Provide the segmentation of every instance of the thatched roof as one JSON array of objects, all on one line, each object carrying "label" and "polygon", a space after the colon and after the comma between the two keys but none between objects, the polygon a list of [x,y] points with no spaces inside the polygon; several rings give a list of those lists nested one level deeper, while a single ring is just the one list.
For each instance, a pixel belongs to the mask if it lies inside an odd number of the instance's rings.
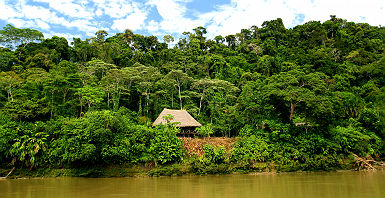
[{"label": "thatched roof", "polygon": [[166,120],[162,117],[167,116],[171,115],[175,118],[169,122],[177,122],[179,123],[175,126],[182,127],[198,127],[203,126],[198,122],[185,110],[176,110],[164,109],[160,114],[156,120],[154,121],[153,126],[155,126],[161,124],[167,124],[167,120]]}]

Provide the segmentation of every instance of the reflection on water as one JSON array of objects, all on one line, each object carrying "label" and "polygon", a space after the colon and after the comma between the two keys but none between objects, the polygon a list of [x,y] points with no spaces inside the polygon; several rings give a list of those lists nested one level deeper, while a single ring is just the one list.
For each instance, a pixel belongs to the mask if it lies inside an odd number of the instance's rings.
[{"label": "reflection on water", "polygon": [[0,198],[67,198],[71,197],[78,198],[120,197],[151,198],[175,197],[192,198],[232,198],[236,197],[275,198],[287,198],[291,197],[300,198],[316,198],[320,197],[325,198],[342,198],[346,197],[353,198],[358,197],[381,198],[385,197],[385,172],[333,172],[329,173],[293,173],[271,174],[243,175],[199,176],[166,177],[152,178],[143,177],[135,178],[64,178],[30,179],[0,180]]}]

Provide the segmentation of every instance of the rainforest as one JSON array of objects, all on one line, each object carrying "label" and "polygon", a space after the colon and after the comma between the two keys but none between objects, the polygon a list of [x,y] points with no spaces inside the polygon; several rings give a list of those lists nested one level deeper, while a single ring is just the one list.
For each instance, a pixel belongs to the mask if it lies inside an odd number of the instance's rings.
[{"label": "rainforest", "polygon": [[[206,28],[198,27],[186,33],[176,41],[170,34],[161,38],[136,34],[129,30],[111,36],[104,30],[97,31],[94,37],[85,39],[75,38],[70,42],[64,38],[55,36],[45,39],[41,31],[30,29],[20,29],[8,24],[0,30],[0,139],[0,176],[6,175],[11,168],[46,174],[43,170],[57,170],[57,174],[88,176],[128,175],[132,172],[143,172],[148,175],[201,174],[265,171],[329,170],[354,168],[356,158],[382,161],[385,154],[385,28],[364,23],[349,22],[335,16],[324,22],[310,21],[292,28],[286,28],[281,19],[266,21],[260,27],[254,26],[244,29],[233,35],[220,35],[208,39]],[[164,108],[186,110],[203,125],[197,132],[195,139],[228,138],[234,141],[230,148],[207,144],[203,145],[201,154],[187,154],[184,138],[176,137],[179,129],[171,124],[152,127],[152,123]],[[113,174],[109,166],[119,173]]]}]

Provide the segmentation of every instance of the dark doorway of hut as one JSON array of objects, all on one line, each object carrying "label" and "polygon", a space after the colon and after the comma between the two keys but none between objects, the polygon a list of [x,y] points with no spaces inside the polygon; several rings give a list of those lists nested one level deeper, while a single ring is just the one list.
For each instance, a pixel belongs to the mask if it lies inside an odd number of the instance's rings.
[{"label": "dark doorway of hut", "polygon": [[194,138],[196,134],[195,129],[197,128],[195,127],[182,127],[180,128],[181,132],[177,134],[177,137],[185,137]]}]

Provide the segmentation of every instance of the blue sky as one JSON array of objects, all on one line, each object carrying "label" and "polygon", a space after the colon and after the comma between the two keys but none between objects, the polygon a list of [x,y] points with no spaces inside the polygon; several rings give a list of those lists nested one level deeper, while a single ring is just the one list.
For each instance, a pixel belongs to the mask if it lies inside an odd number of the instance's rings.
[{"label": "blue sky", "polygon": [[95,32],[102,29],[107,31],[110,35],[130,29],[139,34],[150,35],[155,35],[161,38],[168,33],[177,38],[185,31],[190,31],[194,28],[200,26],[206,27],[208,31],[208,37],[212,38],[217,35],[226,35],[238,33],[243,28],[248,28],[253,25],[260,27],[264,21],[282,18],[287,28],[313,20],[322,22],[329,19],[330,15],[356,22],[364,22],[373,25],[380,25],[385,26],[385,0],[260,0],[146,0],[22,0],[0,0],[0,28],[9,23],[19,28],[30,28],[39,30],[48,38],[54,35],[64,37],[71,41],[73,37],[85,39],[94,36]]}]

